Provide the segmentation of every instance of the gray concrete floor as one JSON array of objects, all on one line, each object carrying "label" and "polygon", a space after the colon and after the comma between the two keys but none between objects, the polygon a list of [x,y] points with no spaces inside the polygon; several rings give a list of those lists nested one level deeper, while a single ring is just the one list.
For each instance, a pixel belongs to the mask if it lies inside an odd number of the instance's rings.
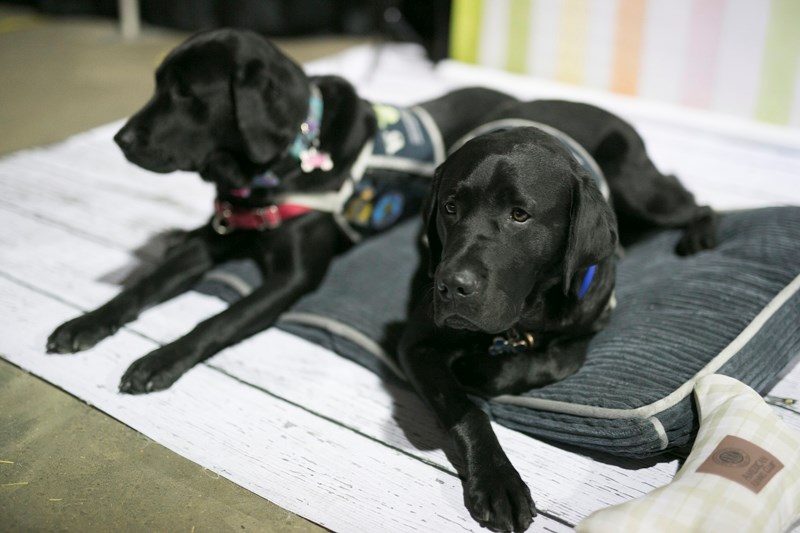
[{"label": "gray concrete floor", "polygon": [[[58,389],[0,360],[0,531],[127,531],[212,532],[235,531],[308,532],[324,530],[179,456],[128,427]],[[123,41],[113,20],[78,18],[50,18],[0,2],[0,154],[55,142],[71,135],[128,115],[147,100],[152,89],[154,68],[163,55],[187,35],[172,31],[145,27],[142,37],[132,41]],[[276,41],[291,56],[302,63],[364,41],[335,37]]]}]

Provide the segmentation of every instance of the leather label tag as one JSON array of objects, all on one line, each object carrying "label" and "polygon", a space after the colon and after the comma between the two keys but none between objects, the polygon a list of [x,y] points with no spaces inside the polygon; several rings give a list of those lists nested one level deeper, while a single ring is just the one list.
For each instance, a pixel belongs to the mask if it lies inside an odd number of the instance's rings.
[{"label": "leather label tag", "polygon": [[699,472],[713,474],[720,476],[740,484],[758,494],[784,466],[777,458],[767,451],[753,443],[744,439],[730,435],[727,435],[718,445],[710,455],[696,471]]}]

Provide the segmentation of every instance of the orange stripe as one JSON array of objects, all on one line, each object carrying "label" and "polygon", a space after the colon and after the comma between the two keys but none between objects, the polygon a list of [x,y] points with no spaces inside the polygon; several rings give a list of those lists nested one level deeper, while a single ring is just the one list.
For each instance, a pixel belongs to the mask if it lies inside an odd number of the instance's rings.
[{"label": "orange stripe", "polygon": [[611,87],[613,91],[632,95],[637,94],[643,36],[645,14],[646,0],[619,0],[617,16],[617,25],[615,49]]}]

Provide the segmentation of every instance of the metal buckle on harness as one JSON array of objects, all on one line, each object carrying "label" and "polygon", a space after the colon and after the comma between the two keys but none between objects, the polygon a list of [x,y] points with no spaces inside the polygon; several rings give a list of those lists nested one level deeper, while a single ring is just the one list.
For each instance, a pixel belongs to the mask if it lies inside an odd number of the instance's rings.
[{"label": "metal buckle on harness", "polygon": [[221,211],[218,211],[214,216],[211,222],[212,227],[217,234],[224,235],[230,233],[233,229],[230,225],[229,220],[232,215],[231,209],[226,208]]}]

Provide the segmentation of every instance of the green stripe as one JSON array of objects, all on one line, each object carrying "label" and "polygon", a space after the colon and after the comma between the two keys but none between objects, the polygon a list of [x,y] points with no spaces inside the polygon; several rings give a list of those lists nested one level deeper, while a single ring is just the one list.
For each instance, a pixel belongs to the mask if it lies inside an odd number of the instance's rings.
[{"label": "green stripe", "polygon": [[760,86],[756,107],[756,119],[781,124],[789,124],[797,64],[800,56],[800,0],[772,0],[770,18],[764,52]]},{"label": "green stripe", "polygon": [[483,0],[454,0],[452,6],[450,37],[450,57],[457,60],[472,63],[477,63],[480,22],[483,5]]},{"label": "green stripe", "polygon": [[510,25],[508,37],[507,60],[506,68],[511,71],[516,72],[523,73],[527,72],[528,35],[530,16],[532,9],[532,3],[536,0],[510,0],[510,13],[509,15]]}]

